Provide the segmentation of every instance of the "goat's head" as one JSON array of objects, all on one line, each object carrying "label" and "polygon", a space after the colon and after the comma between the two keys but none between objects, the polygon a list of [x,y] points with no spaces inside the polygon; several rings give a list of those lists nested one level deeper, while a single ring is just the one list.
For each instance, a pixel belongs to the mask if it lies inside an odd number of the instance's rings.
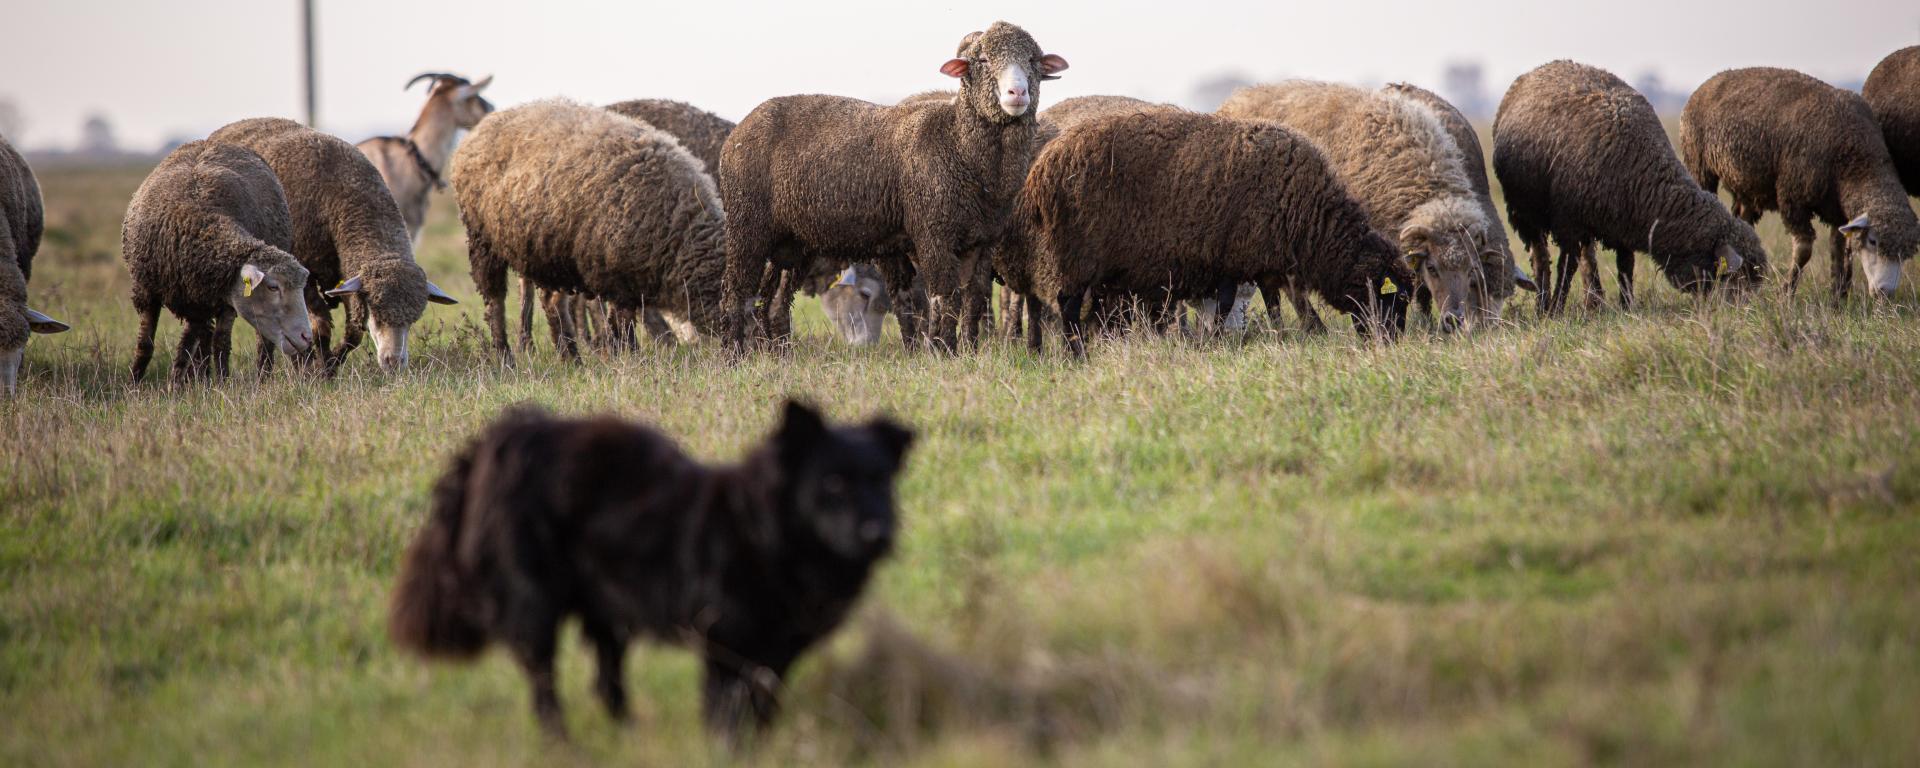
[{"label": "goat's head", "polygon": [[491,75],[474,82],[453,74],[428,72],[417,75],[405,86],[410,88],[421,80],[430,80],[429,101],[442,100],[450,110],[458,128],[471,130],[483,118],[494,110],[494,106],[480,94],[491,84]]}]

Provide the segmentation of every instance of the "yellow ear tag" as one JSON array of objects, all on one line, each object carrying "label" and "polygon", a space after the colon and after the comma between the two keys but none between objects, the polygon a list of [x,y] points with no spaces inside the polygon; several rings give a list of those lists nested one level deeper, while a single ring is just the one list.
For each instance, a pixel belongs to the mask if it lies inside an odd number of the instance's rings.
[{"label": "yellow ear tag", "polygon": [[1388,295],[1397,293],[1398,287],[1392,282],[1390,278],[1383,278],[1382,286],[1380,290],[1380,295]]},{"label": "yellow ear tag", "polygon": [[1728,271],[1728,260],[1723,256],[1719,258],[1717,268],[1717,273],[1724,276]]},{"label": "yellow ear tag", "polygon": [[243,297],[250,297],[254,287],[254,283],[250,276],[243,276]]}]

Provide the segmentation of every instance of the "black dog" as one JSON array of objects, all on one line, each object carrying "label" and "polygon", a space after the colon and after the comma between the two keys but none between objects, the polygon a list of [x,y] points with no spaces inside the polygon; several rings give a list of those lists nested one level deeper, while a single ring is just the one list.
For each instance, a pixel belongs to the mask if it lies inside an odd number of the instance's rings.
[{"label": "black dog", "polygon": [[670,439],[649,428],[612,418],[558,419],[536,409],[513,408],[462,451],[434,487],[430,518],[409,548],[391,607],[390,630],[396,644],[430,657],[471,658],[496,639],[511,648],[530,679],[535,713],[550,733],[565,733],[553,673],[557,636],[562,620],[577,614],[598,658],[597,693],[616,720],[628,713],[621,667],[628,641],[637,634],[688,645],[705,659],[703,714],[709,728],[732,737],[745,722],[764,727],[776,713],[778,684],[798,655],[841,623],[896,535],[894,484],[913,432],[883,417],[857,427],[830,427],[810,407],[789,401],[780,428],[738,465],[709,467],[688,458]]}]

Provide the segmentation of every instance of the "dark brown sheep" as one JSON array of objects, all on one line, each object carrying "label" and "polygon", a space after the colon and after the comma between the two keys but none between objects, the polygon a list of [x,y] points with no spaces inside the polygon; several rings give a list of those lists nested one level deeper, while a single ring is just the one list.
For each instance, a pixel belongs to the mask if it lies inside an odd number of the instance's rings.
[{"label": "dark brown sheep", "polygon": [[163,306],[186,324],[172,365],[174,382],[205,376],[210,366],[216,378],[228,373],[233,319],[236,314],[253,326],[263,341],[292,356],[303,352],[313,344],[304,292],[309,273],[291,254],[293,240],[291,216],[283,189],[266,161],[243,147],[203,140],[185,144],[164,158],[134,194],[123,224],[123,255],[132,279],[132,302],[141,319],[132,366],[132,380],[141,381],[152,356],[155,327]]},{"label": "dark brown sheep", "polygon": [[1324,156],[1308,141],[1275,124],[1172,111],[1130,113],[1094,120],[1062,133],[1034,162],[1016,214],[1029,245],[1038,251],[1028,275],[1013,264],[999,272],[1015,291],[1056,301],[1070,352],[1085,354],[1080,331],[1080,305],[1086,290],[1096,284],[1169,300],[1206,297],[1228,283],[1254,282],[1274,292],[1280,284],[1302,285],[1355,318],[1357,330],[1366,335],[1377,321],[1390,337],[1401,329],[1414,279],[1391,242],[1370,227],[1365,209],[1342,187]]},{"label": "dark brown sheep", "polygon": [[1724,184],[1747,223],[1756,223],[1763,211],[1778,211],[1793,240],[1794,262],[1789,285],[1795,288],[1814,248],[1816,218],[1832,227],[1832,275],[1837,296],[1845,297],[1852,280],[1849,252],[1859,253],[1872,293],[1885,297],[1898,287],[1902,265],[1920,245],[1920,228],[1871,109],[1859,95],[1835,87],[1800,72],[1776,68],[1748,68],[1723,71],[1702,84],[1689,98],[1680,120],[1680,148],[1685,164],[1706,191],[1715,192]]},{"label": "dark brown sheep", "polygon": [[[547,100],[495,113],[477,127],[455,155],[452,177],[467,233],[473,279],[486,301],[487,318],[497,352],[510,361],[504,316],[507,269],[512,268],[548,291],[577,292],[633,312],[655,307],[673,322],[690,322],[700,333],[714,333],[720,324],[719,277],[724,267],[723,215],[718,194],[702,163],[675,138],[647,124],[601,109],[563,100]],[[565,357],[578,355],[572,335],[564,335],[559,348]],[[550,310],[549,320],[557,326],[569,327]]]},{"label": "dark brown sheep", "polygon": [[596,691],[613,718],[628,716],[622,662],[633,637],[690,646],[704,661],[703,712],[707,726],[725,734],[766,725],[775,714],[779,689],[792,662],[842,622],[897,536],[894,482],[912,440],[912,432],[882,417],[860,426],[831,427],[811,408],[789,402],[779,429],[738,465],[706,466],[685,455],[670,439],[647,427],[612,418],[558,419],[532,409],[513,410],[465,447],[434,486],[429,517],[408,550],[390,608],[390,632],[397,645],[426,656],[465,660],[496,641],[509,646],[528,675],[536,714],[550,733],[564,733],[554,667],[561,623],[576,615],[598,656]]},{"label": "dark brown sheep", "polygon": [[0,397],[10,397],[14,394],[27,343],[32,333],[55,333],[67,330],[68,326],[27,306],[27,282],[43,231],[44,217],[41,195],[34,175],[24,160],[4,138],[0,136]]},{"label": "dark brown sheep", "polygon": [[687,103],[663,99],[635,99],[608,105],[607,109],[619,114],[645,122],[679,140],[683,146],[703,163],[708,174],[717,176],[721,153],[728,137],[735,128],[735,123]]},{"label": "dark brown sheep", "polygon": [[[381,368],[397,374],[407,366],[409,329],[423,314],[428,303],[453,304],[457,301],[427,279],[424,270],[415,263],[407,226],[383,178],[363,154],[347,142],[284,118],[256,118],[234,122],[212,133],[209,140],[248,148],[267,162],[285,190],[292,219],[294,255],[310,273],[305,297],[312,320],[316,350],[326,356],[326,369],[336,368],[359,343],[363,326],[372,336]],[[332,309],[343,301],[348,302],[345,335],[339,348],[332,347]],[[263,344],[260,350],[262,365],[271,364],[272,344]]]},{"label": "dark brown sheep", "polygon": [[[961,80],[959,99],[886,107],[843,97],[812,95],[775,98],[758,106],[735,130],[723,154],[721,185],[728,213],[728,261],[725,296],[729,340],[737,347],[745,342],[747,320],[758,297],[753,296],[769,260],[782,269],[801,270],[814,258],[827,258],[842,264],[885,254],[910,253],[911,272],[888,272],[889,285],[906,286],[916,272],[927,288],[932,341],[949,350],[955,347],[958,312],[965,292],[985,293],[984,251],[998,241],[1032,154],[1040,82],[1067,68],[1064,58],[1044,52],[1029,34],[1013,24],[997,22],[985,31],[971,35],[940,71]],[[772,312],[786,316],[791,307],[774,306]]]},{"label": "dark brown sheep", "polygon": [[1690,292],[1702,292],[1720,282],[1724,272],[1738,285],[1752,285],[1764,278],[1765,254],[1753,227],[1733,216],[1714,194],[1700,188],[1678,159],[1654,111],[1644,97],[1609,72],[1563,59],[1541,66],[1516,79],[1499,105],[1494,130],[1494,166],[1507,200],[1510,224],[1532,252],[1535,279],[1545,280],[1549,273],[1548,237],[1561,248],[1559,271],[1539,295],[1541,312],[1556,312],[1564,306],[1576,271],[1584,263],[1589,306],[1602,302],[1595,243],[1616,251],[1622,305],[1632,306],[1634,252],[1647,251],[1673,285]]},{"label": "dark brown sheep", "polygon": [[1861,92],[1879,122],[1884,141],[1895,163],[1906,190],[1911,195],[1920,195],[1920,46],[1911,46],[1894,52],[1877,64],[1865,82]]}]

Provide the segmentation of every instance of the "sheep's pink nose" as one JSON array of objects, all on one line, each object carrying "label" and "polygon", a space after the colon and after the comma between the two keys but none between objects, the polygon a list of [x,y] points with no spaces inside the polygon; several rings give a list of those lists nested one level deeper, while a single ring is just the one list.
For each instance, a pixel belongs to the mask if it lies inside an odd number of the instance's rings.
[{"label": "sheep's pink nose", "polygon": [[300,340],[304,343],[311,343],[311,334],[304,331],[300,333]]},{"label": "sheep's pink nose", "polygon": [[1010,96],[1019,97],[1025,97],[1028,93],[1027,87],[1023,85],[1016,85],[1008,87],[1007,92]]}]

